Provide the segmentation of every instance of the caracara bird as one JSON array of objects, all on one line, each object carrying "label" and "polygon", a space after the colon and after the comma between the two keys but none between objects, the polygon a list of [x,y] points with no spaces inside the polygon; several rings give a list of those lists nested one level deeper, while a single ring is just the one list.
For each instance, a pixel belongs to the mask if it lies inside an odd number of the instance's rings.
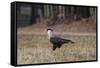
[{"label": "caracara bird", "polygon": [[53,31],[54,30],[49,28],[47,29],[48,33],[48,38],[53,45],[53,48],[51,49],[55,50],[56,48],[60,48],[63,44],[68,43],[75,43],[70,40],[66,39],[64,39],[62,38],[54,35]]}]

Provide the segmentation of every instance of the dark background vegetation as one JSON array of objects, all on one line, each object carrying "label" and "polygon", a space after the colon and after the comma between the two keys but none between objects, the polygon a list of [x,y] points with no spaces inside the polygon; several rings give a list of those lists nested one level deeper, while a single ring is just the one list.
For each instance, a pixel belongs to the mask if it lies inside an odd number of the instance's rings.
[{"label": "dark background vegetation", "polygon": [[[95,17],[96,15],[96,7],[82,6],[76,6],[64,5],[44,4],[23,4],[17,3],[17,26],[19,27],[31,25],[36,23],[38,22],[36,21],[41,22],[44,24],[48,26],[53,26],[59,23],[64,23],[64,21],[67,25],[68,23],[65,22],[66,20],[70,23],[73,21],[81,20],[85,18],[85,19],[91,17]],[[43,23],[44,22],[43,20],[47,21],[45,22],[47,23]],[[85,20],[88,21],[88,20],[89,19]]]}]

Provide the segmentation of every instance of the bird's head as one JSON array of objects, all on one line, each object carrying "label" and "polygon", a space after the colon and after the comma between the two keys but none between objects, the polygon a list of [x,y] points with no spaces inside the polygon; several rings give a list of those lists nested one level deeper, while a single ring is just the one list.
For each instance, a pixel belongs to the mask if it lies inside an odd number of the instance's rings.
[{"label": "bird's head", "polygon": [[52,31],[53,33],[53,29],[49,28],[48,27],[47,31]]}]

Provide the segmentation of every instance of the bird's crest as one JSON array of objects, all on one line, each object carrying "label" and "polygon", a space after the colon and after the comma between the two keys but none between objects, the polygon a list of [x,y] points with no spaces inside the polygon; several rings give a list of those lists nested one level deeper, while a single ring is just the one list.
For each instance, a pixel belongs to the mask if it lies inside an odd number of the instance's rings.
[{"label": "bird's crest", "polygon": [[51,28],[47,28],[47,32],[49,30],[53,31],[53,29]]}]

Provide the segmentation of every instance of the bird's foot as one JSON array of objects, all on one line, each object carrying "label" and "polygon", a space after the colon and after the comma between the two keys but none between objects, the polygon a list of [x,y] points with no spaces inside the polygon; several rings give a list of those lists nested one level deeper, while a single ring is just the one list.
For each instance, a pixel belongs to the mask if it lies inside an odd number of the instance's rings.
[{"label": "bird's foot", "polygon": [[56,47],[54,45],[53,47],[53,51],[55,51]]},{"label": "bird's foot", "polygon": [[72,45],[73,44],[75,43],[71,41]]}]

